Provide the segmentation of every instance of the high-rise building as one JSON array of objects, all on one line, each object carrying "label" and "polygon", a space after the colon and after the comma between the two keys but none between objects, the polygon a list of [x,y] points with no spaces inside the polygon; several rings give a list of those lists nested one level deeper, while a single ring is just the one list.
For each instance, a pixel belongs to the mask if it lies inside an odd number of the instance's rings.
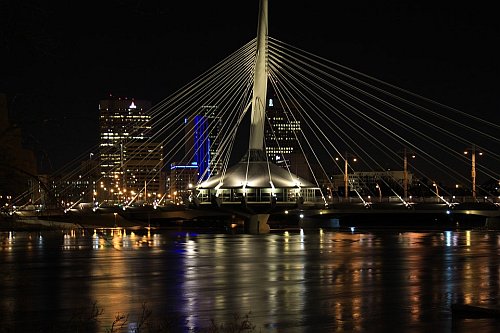
[{"label": "high-rise building", "polygon": [[185,147],[185,151],[188,162],[196,162],[200,179],[204,180],[213,175],[217,174],[221,167],[222,161],[218,155],[220,146],[220,140],[221,120],[219,115],[217,106],[207,105],[201,107],[200,113],[185,120],[185,132],[186,136]]},{"label": "high-rise building", "polygon": [[300,148],[297,137],[301,135],[301,125],[300,121],[297,117],[298,112],[295,103],[288,101],[284,102],[277,99],[270,95],[266,109],[266,119],[264,137],[265,135],[265,149],[269,160],[282,167],[290,169],[290,171],[307,180],[311,180],[311,173],[303,153]]},{"label": "high-rise building", "polygon": [[162,192],[160,174],[163,167],[163,148],[161,144],[151,140],[152,134],[150,109],[151,105],[150,101],[122,98],[112,98],[105,100],[101,100],[99,104],[100,116],[100,163],[102,180],[101,185],[102,190],[108,191],[107,198],[111,199],[126,198],[130,191],[138,191],[147,193]]},{"label": "high-rise building", "polygon": [[295,119],[295,110],[291,104],[282,105],[278,100],[271,97],[268,100],[266,111],[266,116],[267,120],[265,124],[265,144],[266,152],[271,161],[272,161],[278,165],[289,161],[290,155],[300,151],[296,135],[301,129],[300,120]]}]

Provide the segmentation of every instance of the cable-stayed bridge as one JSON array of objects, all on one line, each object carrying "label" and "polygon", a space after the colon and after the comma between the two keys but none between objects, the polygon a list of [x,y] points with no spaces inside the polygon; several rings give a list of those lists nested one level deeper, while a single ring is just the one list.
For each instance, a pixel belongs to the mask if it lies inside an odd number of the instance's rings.
[{"label": "cable-stayed bridge", "polygon": [[[68,165],[54,188],[55,214],[116,218],[145,221],[168,219],[229,219],[239,216],[245,220],[251,232],[268,232],[268,216],[292,219],[322,218],[326,219],[385,214],[397,216],[436,215],[474,215],[499,218],[499,124],[471,115],[295,47],[268,35],[267,2],[262,0],[258,17],[257,36],[216,65],[149,110],[147,122],[152,135],[138,135],[144,128],[130,123],[127,134],[132,138],[120,144],[118,155],[123,155],[128,144],[129,158],[147,173],[146,182],[131,186],[126,177],[134,173],[123,160],[105,173],[101,171],[103,156],[85,170]],[[161,172],[175,164],[175,176],[171,172],[169,190],[151,192],[150,183],[162,177]],[[17,215],[26,214],[26,195],[12,200],[7,213]],[[152,167],[149,149],[154,144],[165,147],[165,155]],[[49,215],[48,204],[29,203],[41,217]],[[75,179],[88,182],[82,187],[75,186]],[[84,157],[92,159],[93,148]],[[49,201],[51,197],[48,193],[44,200]],[[130,153],[132,143],[135,153]]]}]

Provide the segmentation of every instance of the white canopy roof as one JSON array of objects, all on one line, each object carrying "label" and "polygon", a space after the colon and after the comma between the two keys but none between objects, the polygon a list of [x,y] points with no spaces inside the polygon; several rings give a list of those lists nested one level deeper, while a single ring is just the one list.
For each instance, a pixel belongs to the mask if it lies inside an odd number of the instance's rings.
[{"label": "white canopy roof", "polygon": [[[316,188],[317,186],[274,164],[266,161],[242,161],[225,171],[225,175],[217,175],[201,183],[198,187],[200,189],[211,189],[218,188],[222,189],[241,188],[246,184],[246,188],[278,188]],[[216,187],[221,183],[220,187]]]}]

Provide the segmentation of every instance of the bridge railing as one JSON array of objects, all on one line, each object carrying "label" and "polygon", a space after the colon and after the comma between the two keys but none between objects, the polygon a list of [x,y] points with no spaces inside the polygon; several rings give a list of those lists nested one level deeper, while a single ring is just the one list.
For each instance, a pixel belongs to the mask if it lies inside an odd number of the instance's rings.
[{"label": "bridge railing", "polygon": [[[460,203],[487,203],[500,204],[500,197],[489,196],[483,197],[476,197],[476,200],[471,196],[443,196],[439,197],[435,196],[429,197],[415,197],[413,196],[405,200],[409,203]],[[346,198],[342,197],[335,197],[328,199],[328,203],[369,203],[373,204],[380,203],[403,203],[402,198],[395,196],[375,197],[371,197],[350,197]]]}]

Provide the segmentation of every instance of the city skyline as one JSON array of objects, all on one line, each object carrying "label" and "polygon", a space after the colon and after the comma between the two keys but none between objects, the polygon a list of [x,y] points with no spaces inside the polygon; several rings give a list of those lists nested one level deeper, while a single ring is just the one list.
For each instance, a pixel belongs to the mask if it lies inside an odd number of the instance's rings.
[{"label": "city skyline", "polygon": [[238,2],[156,2],[109,0],[94,8],[85,4],[25,1],[0,4],[0,38],[6,60],[0,78],[0,221],[2,276],[2,326],[11,331],[215,331],[421,331],[499,331],[498,281],[500,241],[500,124],[498,118],[496,37],[498,24],[491,9],[475,4],[454,5],[405,2],[323,4],[316,2],[256,0],[247,8]]},{"label": "city skyline", "polygon": [[[193,9],[183,4],[147,6],[140,3],[111,2],[95,12],[89,8],[79,8],[88,18],[103,18],[103,25],[91,25],[89,20],[80,27],[68,17],[68,7],[54,7],[40,8],[40,17],[25,16],[37,9],[29,4],[8,5],[8,12],[21,19],[18,24],[7,22],[7,58],[14,65],[5,68],[1,87],[8,95],[12,115],[21,119],[22,125],[38,149],[45,151],[55,168],[64,164],[68,154],[59,154],[72,146],[76,152],[90,148],[97,140],[97,103],[110,93],[117,96],[150,99],[155,104],[254,37],[258,0],[243,10],[218,4],[201,4]],[[432,8],[422,4],[399,3],[384,7],[380,5],[343,5],[331,13],[314,6],[292,1],[285,6],[271,1],[269,34],[293,45],[471,114],[493,121],[499,103],[494,94],[494,86],[484,82],[491,82],[499,71],[491,43],[497,27],[495,22],[488,20],[486,9],[437,6]],[[52,24],[42,19],[53,14]],[[36,34],[34,27],[46,27]],[[141,24],[125,24],[134,20]],[[58,31],[65,26],[67,31]]]}]

